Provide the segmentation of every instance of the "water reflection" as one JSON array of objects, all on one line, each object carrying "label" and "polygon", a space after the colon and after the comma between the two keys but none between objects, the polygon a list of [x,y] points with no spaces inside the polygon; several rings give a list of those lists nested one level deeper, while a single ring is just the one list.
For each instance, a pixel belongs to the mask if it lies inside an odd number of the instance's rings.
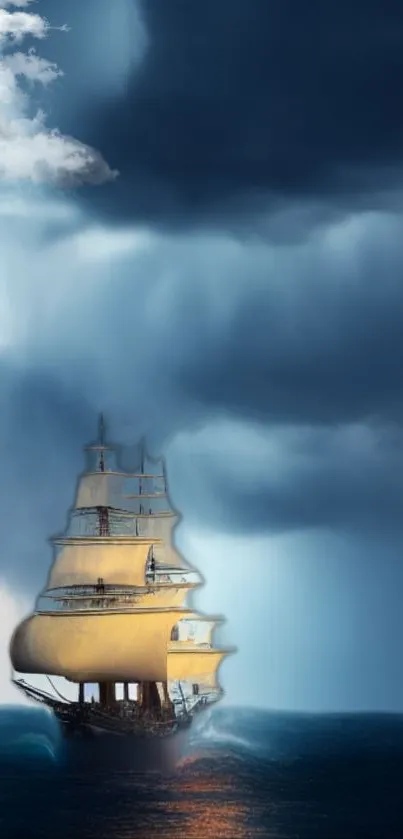
[{"label": "water reflection", "polygon": [[[173,775],[162,780],[159,785],[159,800],[150,802],[149,824],[141,833],[132,834],[144,839],[199,839],[250,839],[267,835],[257,822],[257,814],[248,798],[247,790],[241,789],[234,776],[211,771],[211,763],[204,765],[203,754],[198,754],[181,761]],[[130,835],[119,833],[119,839],[125,839]]]},{"label": "water reflection", "polygon": [[[182,839],[186,837],[190,839],[218,839],[246,839],[253,836],[259,836],[258,830],[247,825],[249,814],[248,808],[238,802],[188,801],[170,802],[164,809],[164,817],[173,822],[162,832],[160,831],[154,835],[166,839]],[[151,839],[149,833],[147,839]],[[146,839],[146,834],[142,835]]]}]

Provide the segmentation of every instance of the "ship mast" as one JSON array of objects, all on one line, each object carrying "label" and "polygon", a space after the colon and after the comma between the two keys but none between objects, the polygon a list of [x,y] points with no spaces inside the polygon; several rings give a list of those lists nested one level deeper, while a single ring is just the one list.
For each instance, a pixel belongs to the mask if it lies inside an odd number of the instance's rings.
[{"label": "ship mast", "polygon": [[99,430],[100,452],[100,464],[99,462],[100,471],[103,472],[105,471],[104,456],[104,418],[101,412],[99,419]]},{"label": "ship mast", "polygon": [[[99,419],[99,448],[98,446],[99,455],[98,472],[105,473],[105,458],[104,453],[107,448],[104,441],[105,437],[105,431],[103,414],[101,412]],[[108,507],[102,506],[98,508],[98,517],[99,535],[106,537],[110,535],[109,524],[109,518]]]},{"label": "ship mast", "polygon": [[[99,453],[98,472],[105,473],[105,452],[108,448],[105,444],[105,429],[103,413],[99,415],[99,431],[98,436],[99,440],[98,451]],[[99,682],[99,698],[101,705],[107,707],[115,703],[115,687],[114,682]],[[109,517],[109,511],[107,506],[100,506],[97,508],[98,516],[98,530],[100,538],[110,536]],[[98,580],[97,588],[101,596],[105,593],[104,581],[101,576]]]}]

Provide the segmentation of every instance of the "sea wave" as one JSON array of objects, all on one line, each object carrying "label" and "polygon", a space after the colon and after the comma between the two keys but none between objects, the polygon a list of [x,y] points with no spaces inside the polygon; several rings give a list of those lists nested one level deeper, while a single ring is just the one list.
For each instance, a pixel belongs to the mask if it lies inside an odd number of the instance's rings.
[{"label": "sea wave", "polygon": [[[3,709],[0,713],[0,773],[0,834],[3,839],[54,839],[106,839],[112,835],[117,839],[182,839],[216,839],[256,839],[260,837],[290,839],[298,835],[302,839],[339,839],[342,835],[361,839],[403,836],[400,802],[403,767],[403,716],[391,715],[300,715],[223,707],[205,711],[194,723],[187,749],[170,772],[140,770],[130,755],[143,749],[137,742],[127,743],[128,759],[113,760],[107,747],[103,762],[96,739],[62,746],[57,723],[46,711]],[[17,761],[12,769],[7,762],[11,754]]]},{"label": "sea wave", "polygon": [[58,723],[52,714],[45,709],[38,709],[10,706],[2,706],[0,710],[0,758],[2,762],[11,760],[24,762],[31,760],[56,762],[61,752],[62,744],[61,732]]},{"label": "sea wave", "polygon": [[254,738],[249,726],[244,726],[244,731],[240,733],[238,727],[235,723],[235,715],[230,712],[223,715],[218,712],[213,710],[205,711],[203,716],[196,721],[191,732],[190,741],[190,746],[211,745],[215,748],[219,745],[225,745],[249,752],[258,749],[258,743]]}]

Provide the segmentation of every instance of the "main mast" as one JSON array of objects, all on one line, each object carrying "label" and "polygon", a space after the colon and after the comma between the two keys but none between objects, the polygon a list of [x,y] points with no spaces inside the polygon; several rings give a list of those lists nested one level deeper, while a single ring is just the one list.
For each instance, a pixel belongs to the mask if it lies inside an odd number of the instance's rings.
[{"label": "main mast", "polygon": [[[104,421],[103,414],[101,414],[99,420],[99,470],[101,473],[105,473],[105,459],[104,454],[107,448],[104,443]],[[100,536],[109,536],[109,526],[108,507],[104,506],[98,507],[99,525],[99,532]]]},{"label": "main mast", "polygon": [[[116,690],[114,682],[104,681],[99,683],[99,699],[101,707],[107,707],[113,705],[116,699]],[[105,473],[105,452],[107,448],[105,445],[105,437],[104,418],[101,412],[99,419],[99,434],[98,457],[98,471],[103,474]],[[99,537],[110,537],[109,522],[109,514],[107,506],[102,505],[97,508]],[[98,577],[97,589],[100,596],[103,597],[105,592],[104,581],[102,577]],[[80,701],[84,701],[84,684],[80,682]],[[128,686],[125,682],[125,694],[128,700]]]}]

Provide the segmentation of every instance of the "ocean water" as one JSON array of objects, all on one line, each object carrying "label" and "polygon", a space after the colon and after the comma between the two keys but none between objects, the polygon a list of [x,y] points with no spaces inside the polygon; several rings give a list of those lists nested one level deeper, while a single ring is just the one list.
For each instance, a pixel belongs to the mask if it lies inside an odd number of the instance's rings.
[{"label": "ocean water", "polygon": [[61,738],[57,724],[49,714],[40,710],[2,708],[0,714],[0,839],[180,839],[238,839],[266,837],[285,839],[397,839],[403,838],[403,715],[307,715],[281,714],[223,707],[202,714],[193,729],[186,753],[168,770],[139,771],[129,753],[100,752],[101,746],[88,742],[68,745]]}]

